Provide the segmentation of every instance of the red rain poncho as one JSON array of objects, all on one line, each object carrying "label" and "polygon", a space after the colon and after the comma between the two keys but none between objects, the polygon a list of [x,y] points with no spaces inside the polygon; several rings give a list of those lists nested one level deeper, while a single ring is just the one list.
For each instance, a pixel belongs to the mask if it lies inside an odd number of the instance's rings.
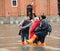
[{"label": "red rain poncho", "polygon": [[30,30],[30,39],[34,34],[34,32],[35,28],[39,26],[40,24],[40,20],[35,20]]}]

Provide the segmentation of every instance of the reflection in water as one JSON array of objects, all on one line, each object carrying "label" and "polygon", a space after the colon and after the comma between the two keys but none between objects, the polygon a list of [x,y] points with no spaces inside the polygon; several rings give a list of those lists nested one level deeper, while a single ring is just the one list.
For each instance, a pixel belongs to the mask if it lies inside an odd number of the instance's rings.
[{"label": "reflection in water", "polygon": [[35,47],[35,51],[45,51],[44,47]]},{"label": "reflection in water", "polygon": [[25,46],[21,46],[21,51],[29,51],[29,49],[30,47]]},{"label": "reflection in water", "polygon": [[21,50],[19,51],[45,51],[44,47],[34,47],[30,46],[32,47],[26,46],[28,47],[24,46],[26,47],[21,47]]}]

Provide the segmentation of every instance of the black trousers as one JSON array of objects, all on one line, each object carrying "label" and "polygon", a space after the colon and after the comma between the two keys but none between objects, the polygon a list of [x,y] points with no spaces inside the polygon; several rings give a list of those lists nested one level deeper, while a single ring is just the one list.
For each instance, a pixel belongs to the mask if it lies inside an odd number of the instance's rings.
[{"label": "black trousers", "polygon": [[46,42],[45,41],[46,35],[47,37],[47,31],[46,33],[44,32],[37,32],[34,34],[38,36],[37,40],[36,38],[35,41],[32,43],[37,43],[39,41],[42,43]]},{"label": "black trousers", "polygon": [[20,33],[22,34],[20,34],[21,36],[21,41],[24,42],[24,40],[28,40],[29,38],[29,33],[23,32],[22,33],[22,29]]}]

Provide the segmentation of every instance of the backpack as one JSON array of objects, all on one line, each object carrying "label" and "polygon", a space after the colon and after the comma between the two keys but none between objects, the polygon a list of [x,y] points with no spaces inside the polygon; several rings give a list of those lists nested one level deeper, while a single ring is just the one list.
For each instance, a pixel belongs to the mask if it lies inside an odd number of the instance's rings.
[{"label": "backpack", "polygon": [[49,24],[48,23],[47,31],[49,34],[49,36],[52,31],[52,26]]}]

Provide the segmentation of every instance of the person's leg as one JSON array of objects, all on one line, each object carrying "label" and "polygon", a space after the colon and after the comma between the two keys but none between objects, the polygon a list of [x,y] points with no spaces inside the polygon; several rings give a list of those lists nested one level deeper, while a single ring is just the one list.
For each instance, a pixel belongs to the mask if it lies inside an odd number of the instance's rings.
[{"label": "person's leg", "polygon": [[25,35],[27,41],[29,38],[29,33],[27,33]]},{"label": "person's leg", "polygon": [[41,41],[41,46],[46,46],[45,39],[47,34],[43,33],[45,34],[42,34],[40,41]]},{"label": "person's leg", "polygon": [[33,42],[37,37],[37,35],[33,34],[35,35],[31,36],[33,37],[28,40],[27,41],[28,44],[34,43]]},{"label": "person's leg", "polygon": [[33,44],[33,46],[37,46],[37,44],[38,38],[36,38],[33,42],[32,46]]},{"label": "person's leg", "polygon": [[21,31],[21,43],[19,44],[24,45],[24,35]]},{"label": "person's leg", "polygon": [[25,33],[26,43],[26,45],[27,43],[28,45],[27,40],[29,40],[29,33]]},{"label": "person's leg", "polygon": [[33,42],[34,43],[38,44],[37,43],[37,39],[38,41],[37,37]]},{"label": "person's leg", "polygon": [[21,39],[23,43],[24,41],[24,34],[21,34]]},{"label": "person's leg", "polygon": [[37,32],[34,34],[38,37],[32,42],[35,44],[40,45],[42,43],[39,41],[39,37],[41,33],[42,32]]},{"label": "person's leg", "polygon": [[41,37],[39,36],[38,35],[37,46],[40,46],[41,44],[41,40],[40,42]]},{"label": "person's leg", "polygon": [[32,36],[33,37],[26,42],[29,44],[33,43],[33,41],[37,38],[39,38],[37,37],[41,35],[39,34],[43,34],[41,32],[37,32]]},{"label": "person's leg", "polygon": [[45,38],[44,32],[41,31],[39,32],[34,33],[38,36],[38,44],[37,42],[38,46],[42,46],[40,45],[44,43],[44,36]]}]

